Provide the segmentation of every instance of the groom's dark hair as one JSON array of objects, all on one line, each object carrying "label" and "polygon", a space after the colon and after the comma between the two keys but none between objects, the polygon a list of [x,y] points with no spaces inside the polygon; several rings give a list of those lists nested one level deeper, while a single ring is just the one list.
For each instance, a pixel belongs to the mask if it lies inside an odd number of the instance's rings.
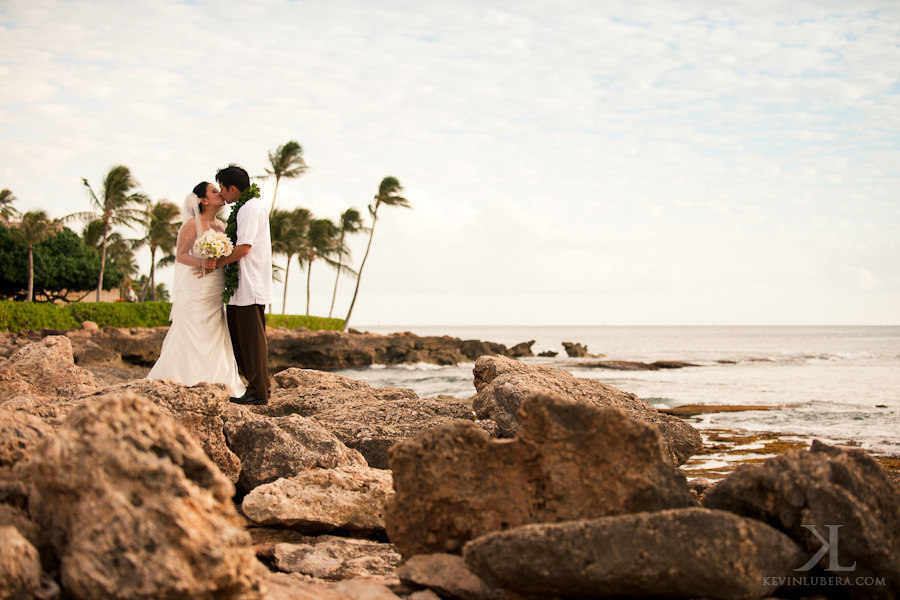
[{"label": "groom's dark hair", "polygon": [[229,166],[218,171],[216,175],[216,180],[221,185],[227,187],[235,187],[241,192],[245,191],[250,185],[250,180],[247,171],[235,164],[230,164]]}]

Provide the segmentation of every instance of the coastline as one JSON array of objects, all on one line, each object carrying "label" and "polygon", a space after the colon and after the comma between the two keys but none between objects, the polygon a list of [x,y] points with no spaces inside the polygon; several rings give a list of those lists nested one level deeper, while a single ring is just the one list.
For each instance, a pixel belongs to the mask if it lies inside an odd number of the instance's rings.
[{"label": "coastline", "polygon": [[[720,412],[737,412],[749,410],[771,410],[770,406],[722,405],[718,406],[684,406],[672,409],[658,409],[664,413],[679,417],[697,428],[703,440],[703,447],[680,468],[689,479],[705,480],[714,483],[724,478],[742,465],[759,464],[790,449],[808,449],[817,437],[798,434],[755,431],[745,429],[703,428],[700,416]],[[124,384],[145,377],[150,368],[136,365],[109,366],[101,365],[91,365],[85,367],[99,379],[110,385]],[[869,451],[868,453],[884,467],[892,481],[900,488],[900,455],[881,454]],[[858,445],[853,440],[845,441],[823,440],[852,448]],[[453,398],[471,407],[471,399]]]},{"label": "coastline", "polygon": [[[311,364],[291,364],[288,357],[315,357],[311,363],[335,364],[353,357],[351,365],[371,367],[379,356],[389,356],[395,364],[425,361],[445,365],[455,359],[470,362],[470,357],[459,353],[462,347],[475,354],[492,352],[509,355],[509,348],[500,343],[461,339],[446,335],[419,336],[411,332],[385,334],[365,332],[355,333],[295,331],[280,328],[269,330],[270,353],[275,355],[273,373],[291,367],[318,368]],[[854,439],[832,439],[790,432],[755,431],[751,428],[704,426],[703,415],[782,408],[778,405],[717,405],[684,405],[672,408],[659,408],[660,412],[680,417],[697,428],[703,437],[703,449],[682,467],[690,477],[718,481],[742,464],[754,464],[793,448],[808,448],[814,439],[850,446],[859,445]],[[104,328],[98,330],[82,329],[57,331],[49,330],[0,335],[0,356],[9,356],[15,348],[53,334],[63,334],[72,341],[77,363],[111,386],[143,378],[154,361],[168,328],[132,329]],[[598,369],[610,371],[660,370],[674,367],[694,370],[693,362],[675,361],[669,352],[661,351],[662,358],[644,357],[647,361],[601,361],[588,357],[552,360],[553,368],[574,367],[581,371]],[[900,475],[900,455],[869,451],[893,475]],[[519,356],[529,356],[533,342],[517,343]],[[548,359],[537,359],[537,364],[549,363]]]}]

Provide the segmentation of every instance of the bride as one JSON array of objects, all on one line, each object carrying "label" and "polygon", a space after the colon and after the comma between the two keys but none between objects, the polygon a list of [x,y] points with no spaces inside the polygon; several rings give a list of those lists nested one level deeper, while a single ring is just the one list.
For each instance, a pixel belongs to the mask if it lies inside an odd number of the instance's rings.
[{"label": "bride", "polygon": [[[186,199],[182,209],[182,226],[177,236],[175,276],[173,288],[173,301],[170,317],[172,324],[164,340],[159,358],[147,376],[148,379],[168,379],[187,385],[194,385],[200,382],[223,383],[231,386],[231,396],[241,397],[247,390],[239,376],[227,325],[222,296],[224,288],[224,269],[215,269],[215,260],[196,257],[190,252],[195,241],[208,228],[224,232],[225,224],[217,218],[218,211],[226,203],[213,183],[201,182]],[[201,266],[214,269],[201,277],[194,274],[194,268]]]}]

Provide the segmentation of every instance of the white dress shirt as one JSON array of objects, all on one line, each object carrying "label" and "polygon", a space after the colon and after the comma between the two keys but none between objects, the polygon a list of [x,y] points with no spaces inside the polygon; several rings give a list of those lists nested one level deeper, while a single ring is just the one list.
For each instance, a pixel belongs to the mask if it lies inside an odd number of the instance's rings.
[{"label": "white dress shirt", "polygon": [[257,304],[266,306],[272,302],[272,259],[270,225],[267,210],[259,197],[248,200],[237,213],[237,238],[236,245],[250,245],[251,249],[248,254],[238,261],[239,269],[239,283],[229,302],[230,305],[245,306]]}]

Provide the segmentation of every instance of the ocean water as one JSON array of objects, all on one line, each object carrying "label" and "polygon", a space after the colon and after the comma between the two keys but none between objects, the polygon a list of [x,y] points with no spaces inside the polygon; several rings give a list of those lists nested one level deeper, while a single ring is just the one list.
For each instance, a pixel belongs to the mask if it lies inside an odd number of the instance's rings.
[{"label": "ocean water", "polygon": [[[688,404],[765,406],[773,409],[711,414],[696,417],[692,423],[702,430],[719,428],[810,436],[833,443],[854,443],[877,454],[900,455],[900,326],[869,327],[635,327],[613,326],[571,327],[418,327],[359,327],[374,334],[408,330],[419,335],[441,335],[502,343],[507,346],[534,339],[533,352],[559,351],[556,358],[525,358],[524,362],[564,369],[579,377],[592,378],[633,393],[657,407],[673,407]],[[340,374],[377,385],[410,388],[423,398],[444,394],[466,400],[475,394],[471,363],[445,367],[426,364],[341,370]],[[587,367],[591,359],[569,359],[561,346],[563,341],[580,343],[605,360],[652,362],[661,360],[689,362],[698,366],[654,371],[617,371]]]}]

